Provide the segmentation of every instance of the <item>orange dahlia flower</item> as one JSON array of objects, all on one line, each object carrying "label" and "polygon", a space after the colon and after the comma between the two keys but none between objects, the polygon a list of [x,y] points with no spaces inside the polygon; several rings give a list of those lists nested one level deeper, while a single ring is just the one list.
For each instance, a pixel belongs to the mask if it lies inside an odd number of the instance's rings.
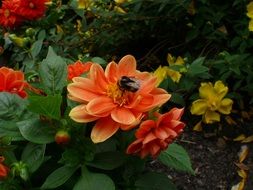
[{"label": "orange dahlia flower", "polygon": [[12,28],[19,25],[23,20],[23,18],[16,13],[16,8],[17,10],[20,1],[18,0],[4,0],[6,1],[2,1],[2,6],[0,10],[0,25],[3,27],[7,27]]},{"label": "orange dahlia flower", "polygon": [[[130,55],[127,55],[120,60],[118,64],[113,61],[107,65],[105,72],[99,64],[92,64],[87,78],[79,77],[73,78],[73,83],[68,84],[69,98],[76,102],[80,102],[81,104],[73,108],[70,112],[70,117],[77,122],[89,122],[97,120],[97,121],[91,132],[91,138],[95,143],[102,142],[109,138],[119,130],[117,129],[128,130],[136,126],[144,115],[144,113],[149,111],[154,108],[163,104],[172,96],[164,90],[156,87],[156,77],[147,72],[141,72],[136,69],[136,61],[134,57]],[[128,90],[120,85],[122,78],[130,79],[130,86],[134,84],[134,81],[138,81],[134,90]]]},{"label": "orange dahlia flower", "polygon": [[14,93],[18,95],[23,98],[24,98],[28,95],[27,94],[24,89],[28,85],[27,82],[24,81],[24,73],[20,71],[15,71],[12,69],[5,67],[1,67],[0,70],[0,92],[5,92]]},{"label": "orange dahlia flower", "polygon": [[183,122],[179,121],[183,113],[184,109],[174,108],[167,113],[163,114],[155,113],[157,120],[156,121],[152,120],[147,120],[141,123],[135,134],[137,139],[127,147],[127,154],[139,154],[141,158],[143,158],[150,154],[154,159],[158,156],[161,151],[167,149],[168,145],[182,132],[185,125]]},{"label": "orange dahlia flower", "polygon": [[68,65],[68,80],[72,80],[72,78],[77,77],[83,74],[84,73],[89,71],[91,66],[94,63],[92,62],[87,62],[83,63],[80,61],[76,61],[75,63]]},{"label": "orange dahlia flower", "polygon": [[0,156],[0,180],[5,178],[6,176],[7,178],[8,172],[9,174],[10,169],[2,163],[4,161],[4,157],[2,156]]},{"label": "orange dahlia flower", "polygon": [[22,16],[26,19],[31,20],[35,20],[42,17],[45,14],[46,10],[46,2],[49,0],[21,0],[19,6],[17,10],[17,13]]}]

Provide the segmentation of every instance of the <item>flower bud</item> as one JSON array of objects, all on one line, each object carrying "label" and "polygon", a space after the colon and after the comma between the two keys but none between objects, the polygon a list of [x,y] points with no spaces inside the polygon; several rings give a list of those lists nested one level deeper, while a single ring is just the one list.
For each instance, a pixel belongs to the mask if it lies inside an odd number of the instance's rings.
[{"label": "flower bud", "polygon": [[11,167],[11,172],[13,176],[18,176],[25,181],[27,181],[29,178],[29,174],[27,164],[21,161],[19,162],[14,163],[12,169]]},{"label": "flower bud", "polygon": [[27,36],[31,37],[35,35],[35,30],[32,28],[28,28],[28,30],[27,28],[25,32]]},{"label": "flower bud", "polygon": [[55,142],[58,144],[64,145],[69,143],[69,142],[71,138],[68,132],[64,130],[60,130],[56,133],[55,138]]},{"label": "flower bud", "polygon": [[26,38],[19,37],[14,34],[10,34],[9,37],[9,38],[13,43],[19,47],[24,47],[29,43],[30,39],[31,38],[24,37]]}]

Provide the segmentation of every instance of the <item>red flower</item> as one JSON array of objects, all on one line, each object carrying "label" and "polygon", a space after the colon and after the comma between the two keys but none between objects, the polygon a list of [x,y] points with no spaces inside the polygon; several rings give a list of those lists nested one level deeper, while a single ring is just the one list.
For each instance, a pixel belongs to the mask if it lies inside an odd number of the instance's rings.
[{"label": "red flower", "polygon": [[46,7],[45,2],[46,4],[47,0],[21,0],[18,8],[17,11],[18,14],[29,20],[34,20],[42,17],[46,11]]},{"label": "red flower", "polygon": [[6,178],[10,170],[9,168],[2,163],[4,161],[4,157],[2,156],[0,156],[0,180]]},{"label": "red flower", "polygon": [[127,147],[127,154],[139,154],[141,158],[146,157],[149,153],[154,159],[158,156],[161,151],[167,149],[168,145],[182,132],[185,125],[183,122],[179,121],[183,113],[184,109],[174,108],[167,113],[163,114],[155,113],[157,117],[157,121],[151,120],[147,120],[141,123],[140,128],[136,131],[135,135],[137,139]]},{"label": "red flower", "polygon": [[19,3],[21,1],[17,0],[6,0],[2,2],[2,6],[0,10],[0,25],[4,27],[7,27],[12,28],[19,25],[23,20],[21,16],[19,16],[16,12],[17,7],[18,9]]},{"label": "red flower", "polygon": [[72,78],[77,77],[86,72],[90,70],[90,68],[93,63],[91,62],[82,63],[81,61],[76,61],[75,63],[68,65],[68,80],[72,80]]},{"label": "red flower", "polygon": [[24,90],[24,88],[28,86],[27,82],[24,81],[24,73],[20,71],[15,71],[12,69],[5,67],[1,67],[0,70],[0,92],[5,92],[14,93],[18,95],[23,98],[24,98],[28,95],[27,94]]}]

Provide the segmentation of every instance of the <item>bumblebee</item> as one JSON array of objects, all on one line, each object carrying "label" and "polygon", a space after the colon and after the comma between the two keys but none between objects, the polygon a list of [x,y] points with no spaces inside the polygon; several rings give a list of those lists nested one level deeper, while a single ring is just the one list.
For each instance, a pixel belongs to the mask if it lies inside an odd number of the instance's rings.
[{"label": "bumblebee", "polygon": [[137,79],[133,77],[122,76],[118,82],[118,86],[119,86],[121,90],[126,91],[135,92],[139,90],[140,86],[140,80]]}]

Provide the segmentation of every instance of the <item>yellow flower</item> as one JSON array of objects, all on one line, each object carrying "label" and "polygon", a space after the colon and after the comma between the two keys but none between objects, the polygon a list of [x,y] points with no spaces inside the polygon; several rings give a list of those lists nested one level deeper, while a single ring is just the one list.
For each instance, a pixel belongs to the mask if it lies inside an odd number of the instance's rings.
[{"label": "yellow flower", "polygon": [[92,4],[93,4],[93,1],[91,0],[78,0],[78,9],[89,9]]},{"label": "yellow flower", "polygon": [[206,83],[201,83],[201,87],[199,89],[199,93],[200,99],[197,100],[193,102],[190,110],[193,115],[203,115],[203,121],[208,124],[220,121],[220,113],[223,114],[230,114],[232,107],[233,102],[232,100],[228,98],[224,98],[228,91],[228,87],[225,86],[222,82],[223,81],[217,81],[214,85],[210,82]]},{"label": "yellow flower", "polygon": [[168,54],[167,57],[167,63],[168,61],[169,66],[160,66],[157,69],[154,73],[154,74],[157,78],[157,86],[165,79],[168,77],[170,77],[173,81],[177,83],[179,82],[182,75],[181,76],[180,72],[174,70],[169,68],[169,67],[170,66],[177,65],[184,65],[185,63],[183,58],[179,56],[179,57],[176,58],[174,57],[170,54]]},{"label": "yellow flower", "polygon": [[249,31],[253,31],[253,19],[251,19],[248,26]]},{"label": "yellow flower", "polygon": [[252,19],[253,19],[253,2],[250,2],[247,6],[247,16]]},{"label": "yellow flower", "polygon": [[159,85],[167,76],[167,72],[168,66],[163,66],[165,67],[160,66],[155,70],[154,74],[157,78],[157,81],[156,86],[160,86]]},{"label": "yellow flower", "polygon": [[122,4],[126,2],[131,2],[131,0],[115,0],[113,1],[117,4]]},{"label": "yellow flower", "polygon": [[167,58],[167,62],[168,62],[170,66],[175,65],[184,65],[185,64],[184,59],[180,56],[176,57],[178,58],[173,57],[170,53],[168,53]]}]

